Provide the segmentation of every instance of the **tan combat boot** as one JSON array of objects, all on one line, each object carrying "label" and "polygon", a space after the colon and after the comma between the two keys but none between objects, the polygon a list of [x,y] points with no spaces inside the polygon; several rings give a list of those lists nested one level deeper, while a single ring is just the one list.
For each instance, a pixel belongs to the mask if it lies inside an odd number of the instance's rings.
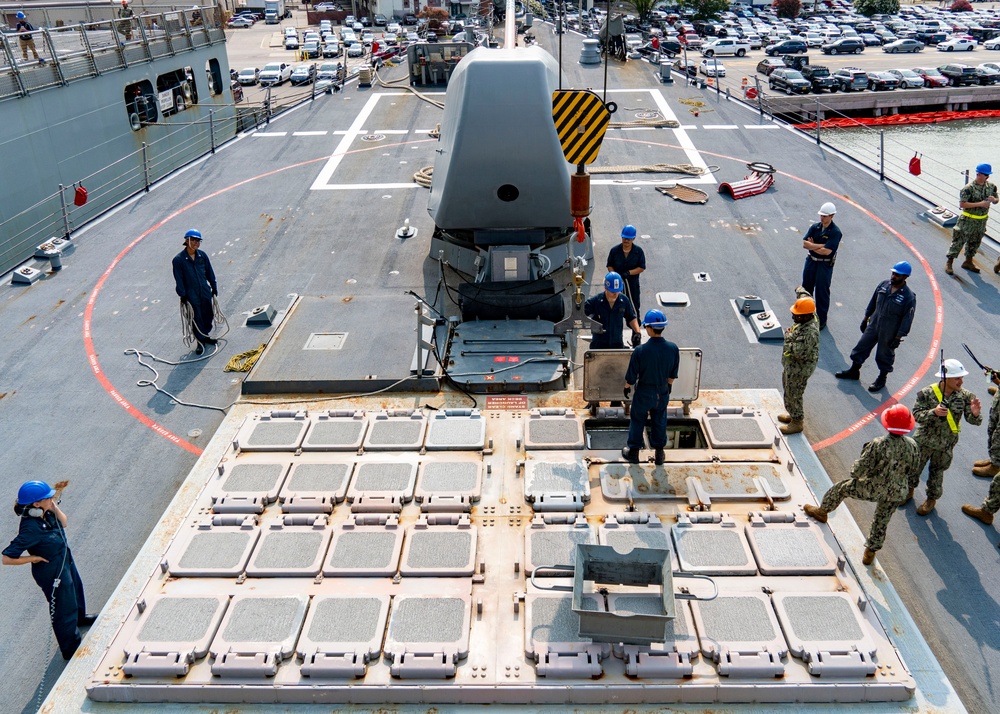
[{"label": "tan combat boot", "polygon": [[877,552],[866,547],[863,557],[862,562],[865,566],[869,566],[873,564]]},{"label": "tan combat boot", "polygon": [[990,466],[989,465],[993,462],[989,459],[985,459],[983,460],[979,460],[975,462],[974,463],[974,467]]},{"label": "tan combat boot", "polygon": [[783,434],[788,435],[796,434],[802,432],[804,428],[804,422],[801,420],[793,420],[788,423],[780,427],[779,429]]},{"label": "tan combat boot", "polygon": [[981,273],[980,269],[971,257],[966,257],[965,261],[962,263],[961,267],[973,273]]},{"label": "tan combat boot", "polygon": [[921,516],[927,516],[934,510],[936,503],[936,499],[927,499],[924,503],[917,507],[916,513]]},{"label": "tan combat boot", "polygon": [[980,507],[976,507],[970,504],[964,504],[961,509],[963,513],[978,520],[987,525],[992,525],[994,520],[994,514],[991,513]]},{"label": "tan combat boot", "polygon": [[777,419],[780,423],[785,424],[791,423],[792,419],[790,415],[786,413],[782,413],[777,416]]},{"label": "tan combat boot", "polygon": [[826,523],[828,520],[828,512],[820,507],[814,506],[811,504],[806,504],[802,507],[805,513],[821,523]]},{"label": "tan combat boot", "polygon": [[972,469],[972,473],[977,476],[991,478],[1000,473],[1000,467],[992,465],[992,463],[986,466],[977,466]]},{"label": "tan combat boot", "polygon": [[948,256],[946,264],[945,269],[946,274],[950,275],[954,274],[953,266],[954,258]]}]

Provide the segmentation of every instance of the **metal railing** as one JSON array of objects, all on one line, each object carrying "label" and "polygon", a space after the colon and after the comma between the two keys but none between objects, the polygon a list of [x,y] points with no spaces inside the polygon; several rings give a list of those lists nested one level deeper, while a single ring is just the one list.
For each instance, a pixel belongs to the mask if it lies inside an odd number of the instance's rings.
[{"label": "metal railing", "polygon": [[111,17],[105,20],[89,21],[41,28],[29,33],[0,32],[0,100],[23,96],[30,92],[61,85],[201,47],[225,42],[225,32],[221,25],[216,7],[209,6],[123,18]]}]

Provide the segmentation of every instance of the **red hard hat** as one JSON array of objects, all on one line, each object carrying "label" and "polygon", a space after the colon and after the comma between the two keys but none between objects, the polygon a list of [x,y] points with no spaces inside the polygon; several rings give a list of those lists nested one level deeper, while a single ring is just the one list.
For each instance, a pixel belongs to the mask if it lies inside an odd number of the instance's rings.
[{"label": "red hard hat", "polygon": [[899,434],[908,434],[915,428],[915,420],[910,411],[905,405],[900,404],[896,404],[882,412],[881,417],[881,423],[890,433]]}]

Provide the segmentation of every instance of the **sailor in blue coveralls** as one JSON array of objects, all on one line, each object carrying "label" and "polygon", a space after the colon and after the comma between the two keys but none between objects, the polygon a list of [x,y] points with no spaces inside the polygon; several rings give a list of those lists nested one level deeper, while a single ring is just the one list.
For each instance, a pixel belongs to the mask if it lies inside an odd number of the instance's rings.
[{"label": "sailor in blue coveralls", "polygon": [[820,330],[825,330],[830,303],[830,292],[833,270],[842,233],[832,220],[836,210],[834,203],[828,202],[823,204],[819,210],[820,221],[810,227],[803,239],[803,246],[808,252],[803,270],[802,287],[812,295],[815,301]]},{"label": "sailor in blue coveralls", "polygon": [[607,260],[607,272],[617,272],[626,282],[626,293],[637,315],[640,309],[640,281],[639,276],[646,268],[646,260],[642,248],[634,244],[637,233],[636,228],[631,225],[625,225],[622,230],[620,244],[611,248]]},{"label": "sailor in blue coveralls", "polygon": [[184,237],[184,249],[172,259],[172,266],[177,292],[182,304],[189,303],[193,311],[193,332],[197,342],[196,351],[199,355],[203,353],[205,344],[214,345],[217,341],[209,336],[213,328],[214,312],[213,297],[218,295],[218,288],[215,274],[207,254],[200,250],[202,235],[198,230],[188,230]]},{"label": "sailor in blue coveralls", "polygon": [[624,349],[622,323],[626,322],[633,331],[632,344],[637,346],[641,341],[640,327],[633,307],[627,296],[623,295],[624,281],[618,273],[610,272],[605,276],[603,292],[588,299],[584,305],[584,313],[601,324],[603,332],[592,336],[590,349]]},{"label": "sailor in blue coveralls", "polygon": [[624,394],[628,398],[631,387],[635,386],[635,394],[631,406],[627,446],[622,449],[622,455],[629,463],[638,463],[640,451],[644,444],[643,434],[647,423],[651,423],[650,444],[655,450],[654,460],[656,464],[663,464],[665,459],[664,449],[666,445],[666,412],[672,384],[678,375],[679,363],[679,350],[676,344],[666,340],[661,336],[668,322],[662,311],[654,309],[646,313],[643,324],[650,339],[633,351],[626,373]]},{"label": "sailor in blue coveralls", "polygon": [[867,389],[871,392],[878,392],[886,386],[886,378],[893,370],[895,351],[909,332],[913,321],[916,302],[916,296],[905,282],[912,272],[912,266],[906,261],[901,261],[893,266],[890,280],[882,281],[876,288],[866,309],[860,328],[862,336],[850,354],[852,365],[849,369],[834,373],[837,379],[859,380],[861,366],[871,353],[872,349],[876,349],[875,361],[879,369],[879,376]]},{"label": "sailor in blue coveralls", "polygon": [[64,659],[70,659],[81,643],[79,628],[91,625],[97,616],[87,614],[83,586],[65,535],[66,517],[54,500],[55,490],[43,481],[28,481],[20,487],[15,505],[15,513],[21,517],[18,535],[2,553],[2,564],[7,565],[31,564],[32,577],[44,593],[49,607],[53,629]]}]

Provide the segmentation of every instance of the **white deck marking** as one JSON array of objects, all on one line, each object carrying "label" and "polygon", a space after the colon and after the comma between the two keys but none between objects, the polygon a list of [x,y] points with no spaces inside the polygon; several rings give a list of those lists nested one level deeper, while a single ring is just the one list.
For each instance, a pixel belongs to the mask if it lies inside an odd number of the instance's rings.
[{"label": "white deck marking", "polygon": [[321,190],[335,188],[328,183],[342,160],[345,153],[353,142],[357,135],[365,133],[362,129],[364,123],[372,113],[380,97],[389,95],[374,93],[370,97],[335,149],[333,154],[320,172],[312,185],[310,190]]},{"label": "white deck marking", "polygon": [[297,131],[292,133],[292,136],[324,136],[328,134],[328,131]]},{"label": "white deck marking", "polygon": [[252,136],[259,137],[283,137],[287,135],[287,132],[255,132]]},{"label": "white deck marking", "polygon": [[767,124],[765,125],[743,125],[743,129],[776,129],[781,127],[775,124]]},{"label": "white deck marking", "polygon": [[723,130],[734,130],[740,128],[736,125],[703,125],[702,129]]}]

